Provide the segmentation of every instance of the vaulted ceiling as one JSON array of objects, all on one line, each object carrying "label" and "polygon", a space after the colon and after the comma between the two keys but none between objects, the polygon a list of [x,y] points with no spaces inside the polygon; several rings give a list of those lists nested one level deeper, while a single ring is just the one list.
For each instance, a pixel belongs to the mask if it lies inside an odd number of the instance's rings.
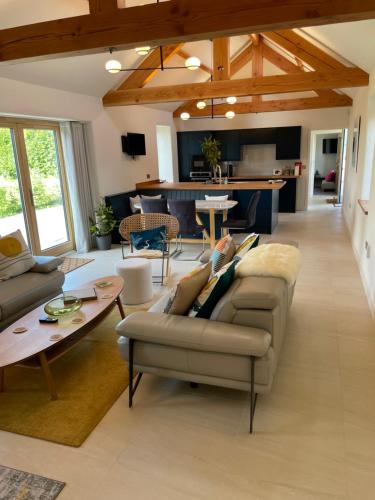
[{"label": "vaulted ceiling", "polygon": [[[311,76],[312,71],[325,72],[330,68],[336,70],[357,67],[368,72],[375,66],[375,20],[369,20],[307,28],[289,33],[295,38],[290,44],[280,39],[280,34],[264,33],[259,37],[259,44],[248,35],[231,37],[228,46],[228,55],[230,59],[231,81],[247,80],[257,75],[287,77],[288,93],[249,97],[239,97],[236,112],[263,111],[267,108],[285,109],[294,105],[296,110],[301,105],[313,107],[317,105],[348,105],[355,92],[354,85],[341,91],[340,86],[306,89],[306,82],[302,84],[300,80]],[[54,88],[100,97],[107,95],[109,90],[117,90],[130,74],[109,75],[103,68],[109,53],[102,53],[18,63],[1,63],[0,76]],[[144,84],[138,85],[142,72],[138,72],[138,83],[133,76],[125,86],[129,89],[155,89],[162,86],[177,86],[181,84],[202,84],[210,78],[210,70],[215,68],[211,41],[189,42],[178,48],[165,65],[182,65],[187,55],[197,55],[202,61],[202,69],[192,72],[183,69],[153,73]],[[23,24],[84,14],[88,12],[88,0],[39,0],[36,8],[30,9],[29,0],[0,0],[0,29]],[[192,113],[199,113],[192,103],[173,98],[173,102],[163,103],[151,101],[147,105],[176,111],[176,115],[188,107]],[[144,59],[131,50],[120,50],[115,54],[124,67],[137,67]],[[300,53],[296,36],[315,46],[319,53],[315,52],[316,60],[312,60],[306,53]],[[303,92],[290,92],[293,74],[304,88]],[[336,61],[332,68],[320,51]],[[150,1],[132,0],[131,4],[148,3]],[[216,110],[221,113],[226,109],[217,101],[222,107]],[[348,81],[345,74],[344,82]]]}]

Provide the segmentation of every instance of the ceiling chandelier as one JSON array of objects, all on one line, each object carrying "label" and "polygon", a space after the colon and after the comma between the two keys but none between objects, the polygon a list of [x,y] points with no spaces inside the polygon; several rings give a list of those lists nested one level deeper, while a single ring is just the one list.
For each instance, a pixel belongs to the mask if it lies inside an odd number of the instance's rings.
[{"label": "ceiling chandelier", "polygon": [[[215,115],[214,111],[215,103],[213,97],[210,101],[211,112],[210,119],[220,118],[233,119],[236,115],[233,110],[229,110],[223,115]],[[191,119],[204,119],[208,116],[191,116],[189,112],[185,111],[180,113],[180,118],[184,121]],[[201,110],[207,108],[207,102],[203,100],[196,102],[196,107]],[[228,97],[225,101],[229,104],[233,104],[238,101],[236,97]]]},{"label": "ceiling chandelier", "polygon": [[[112,58],[108,60],[105,64],[105,69],[111,74],[116,74],[120,72],[133,71],[144,71],[155,70],[159,69],[162,71],[166,70],[179,69],[187,69],[193,71],[199,69],[201,62],[199,58],[194,56],[187,58],[183,66],[164,66],[163,48],[161,45],[159,48],[160,60],[160,64],[156,67],[149,67],[123,68],[121,64],[118,60]],[[152,50],[157,47],[152,48],[148,46],[134,48],[138,55],[146,55]],[[107,50],[109,50],[110,56],[116,50],[113,46]]]}]

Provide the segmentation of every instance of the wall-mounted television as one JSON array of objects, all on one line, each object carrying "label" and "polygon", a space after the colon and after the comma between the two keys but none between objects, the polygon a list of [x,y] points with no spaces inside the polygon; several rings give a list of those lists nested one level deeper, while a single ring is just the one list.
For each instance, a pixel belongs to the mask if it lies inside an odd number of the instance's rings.
[{"label": "wall-mounted television", "polygon": [[327,139],[323,139],[323,154],[337,154],[338,140],[337,138],[325,138]]},{"label": "wall-mounted television", "polygon": [[145,140],[145,135],[137,133],[129,133],[125,136],[121,136],[122,144],[122,151],[130,156],[135,156],[146,155]]}]

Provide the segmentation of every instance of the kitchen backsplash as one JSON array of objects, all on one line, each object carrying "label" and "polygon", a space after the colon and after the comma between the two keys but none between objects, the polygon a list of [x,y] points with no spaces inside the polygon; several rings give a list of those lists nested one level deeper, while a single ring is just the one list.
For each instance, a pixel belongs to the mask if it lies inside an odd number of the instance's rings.
[{"label": "kitchen backsplash", "polygon": [[294,161],[289,162],[285,160],[276,160],[276,144],[267,144],[263,145],[251,145],[243,146],[241,152],[242,160],[237,163],[236,174],[238,176],[253,174],[266,175],[271,175],[274,169],[284,169],[290,166],[294,166]]}]

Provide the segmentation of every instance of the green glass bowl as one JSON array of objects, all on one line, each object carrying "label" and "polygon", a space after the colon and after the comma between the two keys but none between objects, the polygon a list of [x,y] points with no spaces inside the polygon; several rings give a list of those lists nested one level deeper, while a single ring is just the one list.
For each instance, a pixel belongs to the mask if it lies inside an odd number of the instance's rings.
[{"label": "green glass bowl", "polygon": [[49,302],[44,306],[44,310],[48,315],[53,316],[62,316],[74,313],[80,309],[82,305],[82,300],[72,296],[67,296],[63,297],[59,297],[54,299]]}]

